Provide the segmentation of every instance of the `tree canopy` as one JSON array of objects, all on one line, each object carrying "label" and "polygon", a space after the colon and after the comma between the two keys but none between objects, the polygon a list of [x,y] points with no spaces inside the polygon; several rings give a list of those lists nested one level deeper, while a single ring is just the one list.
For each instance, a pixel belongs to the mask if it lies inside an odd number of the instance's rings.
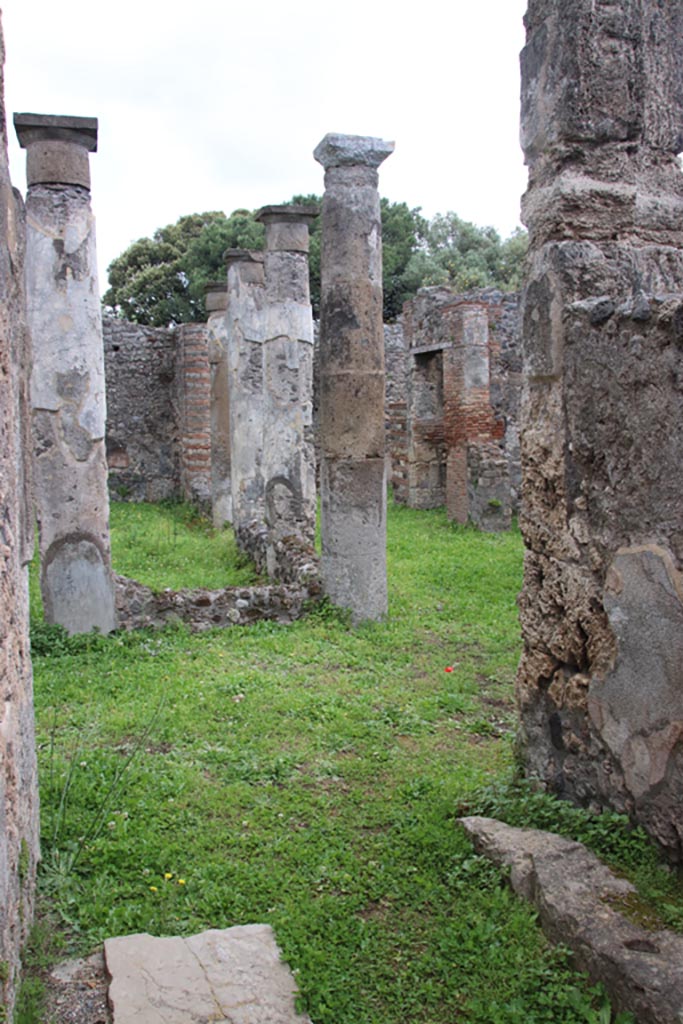
[{"label": "tree canopy", "polygon": [[[205,319],[203,292],[205,284],[222,278],[225,272],[223,253],[228,248],[262,249],[264,242],[264,227],[255,220],[255,212],[239,209],[229,215],[215,211],[183,216],[176,223],[157,230],[151,238],[143,238],[131,244],[108,268],[109,288],[102,299],[106,309],[137,323],[160,326]],[[384,318],[390,321],[400,314],[404,302],[423,285],[448,284],[458,291],[490,285],[509,291],[519,287],[527,244],[526,232],[518,228],[505,242],[492,227],[481,228],[459,218],[455,213],[438,214],[430,221],[404,203],[393,203],[381,198],[383,248]],[[320,303],[320,220],[312,225],[309,260],[313,309],[317,316]],[[321,203],[320,197],[314,195],[294,196],[289,203]]]}]

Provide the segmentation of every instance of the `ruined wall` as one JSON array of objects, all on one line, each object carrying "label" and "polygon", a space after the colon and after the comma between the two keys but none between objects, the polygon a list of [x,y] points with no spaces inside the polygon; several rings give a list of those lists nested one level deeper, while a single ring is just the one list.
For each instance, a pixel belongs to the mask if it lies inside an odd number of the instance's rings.
[{"label": "ruined wall", "polygon": [[105,316],[103,322],[107,408],[106,438],[110,493],[113,499],[152,501],[181,497],[206,507],[211,501],[211,425],[210,394],[211,378],[208,354],[208,332],[205,324],[185,324],[175,328],[152,328]]},{"label": "ruined wall", "polygon": [[177,418],[174,397],[176,366],[176,333],[173,329],[145,327],[105,315],[103,322],[107,408],[106,439],[110,494],[112,498],[136,501],[157,501],[178,496],[180,492],[179,450]]},{"label": "ruined wall", "polygon": [[559,793],[585,804],[616,807],[644,825],[676,861],[683,859],[683,580],[683,475],[680,470],[683,447],[683,179],[676,155],[683,147],[683,2],[624,0],[618,6],[589,0],[531,0],[526,18],[527,43],[522,55],[522,139],[531,174],[523,209],[531,240],[529,275],[523,304],[525,384],[523,398],[523,529],[527,550],[520,609],[525,650],[517,677],[522,747],[529,771]]},{"label": "ruined wall", "polygon": [[0,148],[0,672],[0,1009],[1,1018],[11,1020],[16,990],[19,952],[32,918],[35,872],[38,855],[38,803],[32,696],[32,677],[28,639],[28,608],[27,563],[32,553],[33,521],[30,509],[30,455],[28,389],[30,346],[26,326],[23,277],[25,222],[23,205],[9,180],[2,74],[4,47],[0,32],[0,121],[2,136]]},{"label": "ruined wall", "polygon": [[[446,505],[453,519],[474,521],[486,528],[503,528],[519,507],[520,469],[518,420],[521,383],[518,295],[487,289],[458,294],[445,287],[424,288],[404,307],[403,322],[405,360],[403,389],[407,404],[405,411],[397,404],[387,407],[392,465],[405,468],[394,476],[395,498],[417,508],[432,508]],[[483,377],[477,389],[468,388],[463,357],[466,350],[474,353],[471,325],[463,334],[463,324],[477,306],[486,320],[479,318],[480,350]]]}]

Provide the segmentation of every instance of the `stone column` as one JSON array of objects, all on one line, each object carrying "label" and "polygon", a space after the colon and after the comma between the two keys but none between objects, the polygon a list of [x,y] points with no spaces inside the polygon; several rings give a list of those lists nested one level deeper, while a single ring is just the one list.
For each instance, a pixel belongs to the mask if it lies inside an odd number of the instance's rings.
[{"label": "stone column", "polygon": [[225,255],[227,268],[227,304],[226,323],[228,354],[228,380],[230,427],[230,452],[233,526],[239,542],[240,530],[265,523],[265,488],[263,476],[263,431],[264,409],[263,380],[263,355],[265,286],[263,253],[243,250],[228,250]]},{"label": "stone column", "polygon": [[526,18],[527,43],[522,55],[522,140],[531,175],[522,210],[530,232],[529,270],[523,304],[524,386],[522,415],[523,531],[527,548],[524,587],[520,602],[524,649],[518,677],[523,746],[529,771],[559,793],[584,804],[616,807],[644,825],[675,861],[683,859],[683,477],[683,389],[680,384],[683,331],[683,179],[676,155],[683,149],[683,5],[680,0],[623,0],[617,5],[584,0],[531,0]]},{"label": "stone column", "polygon": [[313,154],[325,169],[325,192],[322,209],[320,422],[321,426],[322,568],[324,590],[334,603],[351,610],[354,621],[380,618],[387,610],[386,555],[386,487],[385,483],[384,362],[381,226],[377,168],[393,151],[394,145],[377,138],[330,134],[325,136]]},{"label": "stone column", "polygon": [[90,203],[89,153],[97,147],[97,119],[91,118],[15,114],[14,121],[20,145],[27,150],[27,240],[26,273],[28,320],[34,348],[34,364],[31,385],[36,506],[40,540],[42,597],[47,621],[61,624],[72,634],[97,628],[107,633],[116,627],[110,556],[107,472],[104,443],[105,395],[101,311],[96,266],[95,228]]},{"label": "stone column", "polygon": [[213,525],[218,529],[232,521],[232,501],[230,459],[230,412],[228,386],[228,353],[226,319],[227,299],[227,282],[214,282],[205,287],[205,303],[207,311],[208,350],[211,378],[210,416],[211,426],[211,492]]},{"label": "stone column", "polygon": [[444,436],[447,448],[446,471],[446,505],[448,518],[463,525],[470,522],[489,533],[509,528],[511,516],[508,460],[502,446],[504,423],[496,423],[490,400],[489,329],[487,308],[482,304],[462,302],[443,308],[444,327],[453,342],[443,350],[443,370]]},{"label": "stone column", "polygon": [[312,548],[314,543],[316,510],[315,463],[312,429],[313,326],[308,267],[309,227],[319,212],[315,206],[268,206],[259,211],[256,219],[264,223],[266,236],[264,259],[266,308],[263,359],[264,383],[263,459],[262,468],[265,492],[265,521],[267,529],[266,567],[270,576],[278,576],[278,545],[285,538],[295,536]]},{"label": "stone column", "polygon": [[30,412],[28,394],[31,353],[26,321],[24,278],[25,217],[24,204],[10,182],[7,153],[7,134],[4,117],[4,45],[0,29],[0,163],[0,965],[0,1005],[4,1019],[11,1021],[20,978],[20,956],[32,923],[36,866],[39,855],[39,810],[34,723],[32,675],[29,638],[28,563],[32,554],[34,529],[31,496]]}]

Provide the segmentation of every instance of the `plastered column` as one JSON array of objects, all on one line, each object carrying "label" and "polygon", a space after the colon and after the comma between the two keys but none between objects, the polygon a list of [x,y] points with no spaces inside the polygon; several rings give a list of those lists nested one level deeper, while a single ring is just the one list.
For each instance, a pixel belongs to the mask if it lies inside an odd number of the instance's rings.
[{"label": "plastered column", "polygon": [[265,486],[263,472],[263,424],[264,420],[263,357],[265,286],[263,253],[243,250],[228,250],[225,255],[227,270],[227,302],[226,323],[228,354],[228,382],[230,429],[230,453],[233,526],[238,537],[240,529],[265,523]]},{"label": "plastered column", "polygon": [[312,429],[313,326],[308,268],[309,226],[317,215],[317,208],[309,206],[267,206],[256,215],[265,226],[265,309],[263,366],[264,374],[263,475],[265,491],[266,563],[269,576],[278,575],[278,546],[284,538],[296,537],[312,548],[314,543],[316,506],[315,463]]},{"label": "plastered column", "polygon": [[531,233],[528,272],[523,302],[522,527],[527,548],[520,608],[524,650],[516,684],[521,717],[521,746],[529,772],[557,793],[586,805],[617,808],[642,824],[676,861],[683,861],[683,595],[683,389],[680,384],[683,331],[683,180],[677,156],[683,148],[683,3],[679,0],[622,0],[618,5],[584,0],[531,0],[526,17],[527,41],[522,56],[522,140],[530,175],[522,213]]},{"label": "plastered column", "polygon": [[205,287],[205,303],[207,311],[208,353],[211,378],[211,407],[210,411],[211,429],[211,486],[212,516],[214,527],[220,528],[232,521],[232,499],[230,463],[230,416],[228,374],[228,349],[226,319],[227,299],[227,282],[214,282]]},{"label": "plastered column", "polygon": [[108,490],[104,441],[105,393],[101,311],[96,266],[95,226],[90,203],[89,153],[97,147],[97,119],[89,118],[15,114],[14,123],[21,146],[27,150],[27,241],[26,264],[27,315],[35,353],[31,384],[36,512],[39,526],[42,596],[47,621],[62,624],[70,633],[87,632],[94,628],[107,633],[116,627],[110,559]]},{"label": "plastered column", "polygon": [[384,405],[384,357],[381,228],[377,167],[393,152],[394,144],[375,138],[333,134],[325,136],[314,152],[315,159],[325,168],[325,191],[322,208],[320,401],[322,524],[322,573],[325,592],[335,604],[351,610],[354,621],[379,618],[387,612],[385,442]]}]

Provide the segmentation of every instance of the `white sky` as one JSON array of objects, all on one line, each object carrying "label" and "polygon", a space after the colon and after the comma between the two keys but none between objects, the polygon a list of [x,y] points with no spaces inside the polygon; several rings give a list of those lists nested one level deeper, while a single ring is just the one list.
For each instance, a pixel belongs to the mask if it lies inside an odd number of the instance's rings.
[{"label": "white sky", "polygon": [[106,289],[106,267],[129,243],[186,214],[216,209],[254,208],[287,200],[295,193],[323,193],[323,170],[312,158],[313,149],[327,131],[376,136],[396,141],[395,153],[380,167],[380,193],[390,199],[421,207],[426,216],[451,210],[479,225],[493,225],[505,238],[519,223],[519,200],[527,181],[518,142],[519,98],[518,55],[524,40],[522,20],[527,0],[423,0],[411,4],[381,0],[115,0],[3,0],[3,19],[6,49],[6,102],[12,182],[25,193],[25,153],[19,149],[11,121],[13,111],[99,117],[98,153],[90,156],[97,224],[101,290]]}]

